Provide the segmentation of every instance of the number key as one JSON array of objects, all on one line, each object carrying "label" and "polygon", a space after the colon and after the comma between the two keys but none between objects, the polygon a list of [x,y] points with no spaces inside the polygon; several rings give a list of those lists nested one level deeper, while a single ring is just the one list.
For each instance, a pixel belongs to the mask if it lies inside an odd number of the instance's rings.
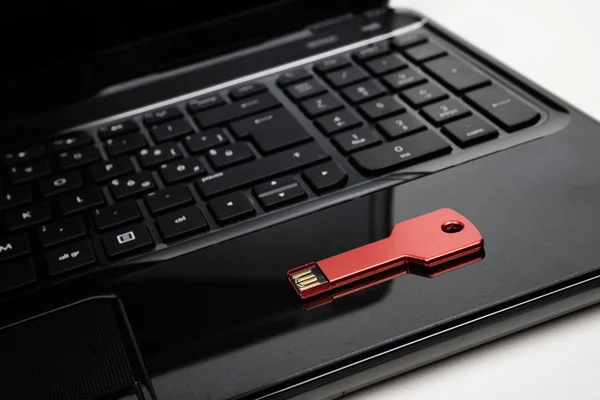
[{"label": "number key", "polygon": [[386,117],[391,115],[400,113],[404,111],[405,109],[397,98],[388,96],[379,99],[373,100],[364,104],[359,107],[359,111],[367,118],[371,121]]},{"label": "number key", "polygon": [[88,147],[77,150],[66,152],[60,153],[58,157],[59,163],[63,169],[75,168],[95,162],[100,160],[100,155],[97,149],[93,147]]},{"label": "number key", "polygon": [[12,183],[18,183],[25,182],[42,177],[48,175],[51,171],[49,163],[46,159],[37,159],[27,163],[21,164],[13,166],[9,169],[9,173]]},{"label": "number key", "polygon": [[449,96],[437,85],[431,83],[427,83],[404,91],[401,94],[404,100],[408,102],[412,107],[418,108],[444,99]]},{"label": "number key", "polygon": [[43,156],[45,152],[45,148],[42,146],[37,146],[31,148],[15,152],[12,152],[4,155],[4,160],[5,164],[9,166]]},{"label": "number key", "polygon": [[159,171],[165,183],[168,185],[188,179],[204,173],[205,169],[201,163],[197,158],[192,157],[183,160],[161,165]]},{"label": "number key", "polygon": [[115,138],[108,139],[105,146],[108,154],[112,157],[123,154],[132,152],[141,148],[146,145],[146,141],[143,135],[139,133],[132,133],[126,135]]},{"label": "number key", "polygon": [[230,145],[224,146],[217,149],[211,149],[208,154],[208,158],[215,168],[223,168],[232,166],[255,158],[247,144],[243,143],[236,143]]},{"label": "number key", "polygon": [[343,108],[342,103],[330,94],[326,94],[307,100],[303,101],[300,105],[301,109],[310,117],[314,117]]},{"label": "number key", "polygon": [[114,197],[118,200],[129,197],[153,190],[155,186],[154,180],[149,172],[142,172],[137,174],[131,175],[121,178],[116,178],[111,181],[109,185],[111,191]]},{"label": "number key", "polygon": [[399,116],[393,117],[382,121],[377,124],[378,129],[382,131],[387,136],[390,138],[399,138],[426,129],[425,125],[420,120],[410,113],[406,113]]},{"label": "number key", "polygon": [[154,147],[141,149],[138,153],[138,158],[140,163],[143,168],[150,168],[155,166],[181,157],[181,153],[175,144],[171,143],[167,143]]}]

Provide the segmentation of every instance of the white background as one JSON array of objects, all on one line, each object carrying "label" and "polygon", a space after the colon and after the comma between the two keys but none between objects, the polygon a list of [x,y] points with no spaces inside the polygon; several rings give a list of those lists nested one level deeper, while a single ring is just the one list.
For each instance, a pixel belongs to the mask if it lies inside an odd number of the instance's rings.
[{"label": "white background", "polygon": [[[454,399],[469,400],[523,399],[574,400],[600,399],[600,307],[596,306],[447,359],[347,396],[347,400],[422,400]],[[600,2],[593,0],[391,0],[394,7],[404,7],[419,11],[600,121]]]}]

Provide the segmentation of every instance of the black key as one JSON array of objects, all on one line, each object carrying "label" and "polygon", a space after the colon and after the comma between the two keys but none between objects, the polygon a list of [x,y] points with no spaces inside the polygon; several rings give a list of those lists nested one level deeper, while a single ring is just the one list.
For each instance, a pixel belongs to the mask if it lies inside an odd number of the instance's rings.
[{"label": "black key", "polygon": [[67,152],[63,152],[59,154],[58,158],[60,166],[64,169],[76,168],[93,163],[100,160],[100,154],[96,148],[92,147],[85,147],[80,149]]},{"label": "black key", "polygon": [[151,168],[163,163],[177,159],[181,157],[181,153],[176,145],[172,143],[164,143],[164,144],[153,147],[141,149],[138,153],[138,159],[142,168]]},{"label": "black key", "polygon": [[196,181],[197,187],[204,196],[212,196],[216,195],[275,176],[289,172],[329,158],[329,157],[316,143],[309,143],[293,149],[287,150],[277,154],[260,159],[246,165],[239,166],[204,177]]},{"label": "black key", "polygon": [[540,119],[540,114],[520,99],[499,86],[493,85],[471,92],[466,95],[466,99],[495,122],[508,132],[512,132],[534,124]]},{"label": "black key", "polygon": [[188,236],[194,233],[206,230],[208,229],[208,224],[199,209],[193,207],[190,207],[162,216],[157,219],[157,226],[164,240],[168,242],[177,239]]},{"label": "black key", "polygon": [[126,133],[135,132],[139,130],[139,126],[135,121],[131,120],[121,122],[101,127],[98,131],[100,138],[105,139]]},{"label": "black key", "polygon": [[348,87],[342,91],[342,95],[349,101],[354,104],[374,98],[382,95],[386,93],[386,90],[378,81],[372,80]]},{"label": "black key", "polygon": [[418,63],[430,60],[448,54],[445,50],[433,43],[428,43],[420,45],[411,47],[405,50],[405,54],[413,61]]},{"label": "black key", "polygon": [[97,259],[90,240],[84,240],[69,244],[46,252],[46,257],[49,273],[52,276],[57,275],[86,267],[90,267],[97,264]]},{"label": "black key", "polygon": [[284,72],[277,80],[277,85],[284,86],[310,78],[312,76],[305,70],[301,68],[296,70],[288,71]]},{"label": "black key", "polygon": [[397,91],[406,89],[425,82],[426,78],[422,75],[412,68],[405,68],[403,70],[386,75],[383,78],[384,83],[392,90]]},{"label": "black key", "polygon": [[5,265],[0,266],[0,292],[4,292],[18,288],[32,283],[36,281],[36,274],[34,264],[31,258],[21,260]]},{"label": "black key", "polygon": [[393,45],[401,49],[406,48],[427,42],[428,38],[424,35],[419,33],[410,33],[394,38],[392,42]]},{"label": "black key", "polygon": [[307,197],[307,195],[303,188],[294,180],[292,179],[287,185],[265,191],[259,191],[255,189],[256,196],[261,204],[265,209],[271,209],[283,206],[283,205],[299,201]]},{"label": "black key", "polygon": [[327,163],[310,168],[303,172],[303,177],[309,184],[314,191],[319,194],[340,187],[344,185],[347,179],[347,175],[338,165],[333,162],[327,162]]},{"label": "black key", "polygon": [[85,132],[72,132],[61,136],[53,140],[52,145],[53,149],[57,152],[62,152],[70,150],[87,145],[91,145],[93,141],[91,136]]},{"label": "black key", "polygon": [[141,194],[155,189],[155,184],[151,174],[148,172],[142,172],[140,173],[131,175],[121,178],[116,178],[111,181],[109,185],[111,191],[116,200]]},{"label": "black key", "polygon": [[193,129],[189,123],[185,119],[180,119],[171,122],[153,126],[150,132],[153,138],[157,142],[162,142],[174,139],[188,134],[193,133]]},{"label": "black key", "polygon": [[350,62],[346,59],[342,57],[335,57],[329,58],[315,63],[314,68],[317,72],[322,73],[328,72],[337,69],[345,67],[350,65]]},{"label": "black key", "polygon": [[[0,238],[0,262],[4,263],[6,261],[10,259],[15,258],[27,254],[31,251],[30,243],[28,237],[25,233],[19,234],[3,238]],[[0,269],[2,268],[0,265]]]},{"label": "black key", "polygon": [[167,185],[182,181],[202,174],[206,172],[205,169],[201,163],[197,158],[192,157],[183,160],[161,165],[159,170],[162,178]]},{"label": "black key", "polygon": [[319,118],[316,121],[317,126],[322,130],[324,134],[329,135],[349,129],[362,124],[361,122],[352,114],[346,110],[342,110]]},{"label": "black key", "polygon": [[292,99],[297,101],[321,94],[326,92],[325,88],[315,80],[313,79],[295,84],[286,87],[285,91]]},{"label": "black key", "polygon": [[433,104],[423,108],[421,112],[430,122],[436,125],[446,124],[447,123],[470,115],[471,113],[462,103],[455,99],[450,99],[437,103]]},{"label": "black key", "polygon": [[51,218],[51,213],[47,203],[43,202],[39,202],[29,205],[8,211],[5,215],[7,230],[12,231],[24,228],[45,222]]},{"label": "black key", "polygon": [[169,108],[147,112],[143,115],[143,121],[146,126],[151,126],[163,123],[164,122],[179,118],[183,116],[182,112],[176,107],[169,107]]},{"label": "black key", "polygon": [[187,107],[190,112],[193,113],[201,111],[220,106],[225,104],[225,102],[221,96],[215,94],[190,100]]},{"label": "black key", "polygon": [[404,90],[401,94],[402,98],[406,101],[413,107],[418,108],[444,99],[449,96],[438,86],[431,83],[427,83],[410,89]]},{"label": "black key", "polygon": [[480,72],[460,61],[454,57],[447,56],[424,64],[423,68],[453,90],[457,92],[462,92],[480,87],[487,84],[491,81]]},{"label": "black key", "polygon": [[253,188],[254,195],[258,197],[263,193],[282,190],[282,189],[291,185],[297,185],[296,180],[291,176],[286,176],[277,178],[264,183],[258,185]]},{"label": "black key", "polygon": [[386,54],[390,52],[389,44],[386,42],[378,42],[380,43],[375,43],[362,48],[353,53],[353,57],[358,61],[362,61],[376,57]]},{"label": "black key", "polygon": [[51,224],[41,226],[38,230],[38,236],[42,245],[45,247],[49,247],[75,239],[86,235],[87,232],[84,223],[80,217],[76,216],[60,220]]},{"label": "black key", "polygon": [[367,127],[361,127],[356,129],[334,136],[333,141],[336,146],[345,154],[347,154],[376,144],[380,142],[380,138]]},{"label": "black key", "polygon": [[392,71],[400,69],[406,67],[406,63],[399,54],[393,53],[367,62],[366,67],[370,72],[376,75],[380,75],[388,73]]},{"label": "black key", "polygon": [[226,144],[229,142],[223,133],[222,128],[214,128],[194,135],[186,136],[184,144],[189,153],[195,154],[207,151],[212,148],[222,145]]},{"label": "black key", "polygon": [[112,157],[119,155],[133,152],[147,145],[145,139],[143,135],[139,133],[133,133],[114,138],[111,138],[106,141],[105,147],[109,156]]},{"label": "black key", "polygon": [[163,189],[156,192],[152,192],[145,196],[145,202],[150,212],[156,215],[173,209],[178,208],[193,202],[193,199],[187,187],[183,186],[177,186],[169,188]]},{"label": "black key", "polygon": [[205,128],[224,123],[258,112],[273,108],[279,106],[278,100],[270,93],[265,93],[260,95],[223,106],[204,111],[196,114],[195,119],[200,127]]},{"label": "black key", "polygon": [[67,215],[103,205],[105,202],[104,197],[101,191],[98,187],[90,187],[80,191],[61,196],[58,201],[61,211],[64,215]]},{"label": "black key", "polygon": [[32,200],[32,196],[30,188],[27,186],[12,186],[0,191],[0,211],[28,203]]},{"label": "black key", "polygon": [[415,135],[388,143],[357,153],[350,158],[358,167],[367,172],[372,173],[387,170],[391,168],[397,169],[444,154],[449,153],[451,149],[450,145],[432,131],[428,131]]},{"label": "black key", "polygon": [[368,75],[362,71],[355,67],[349,67],[342,69],[338,70],[326,74],[325,78],[329,83],[331,85],[336,88],[339,88],[368,79]]},{"label": "black key", "polygon": [[129,173],[133,172],[133,166],[129,158],[125,156],[117,158],[91,166],[89,170],[92,177],[95,182],[103,182]]},{"label": "black key", "polygon": [[362,104],[359,108],[359,110],[368,120],[373,121],[396,114],[403,113],[405,109],[396,97],[387,96]]},{"label": "black key", "polygon": [[14,183],[18,183],[25,182],[42,177],[48,175],[51,171],[49,163],[46,159],[37,159],[30,162],[17,165],[10,167],[9,172],[10,179]]},{"label": "black key", "polygon": [[254,155],[246,143],[234,143],[236,144],[231,144],[215,149],[210,150],[207,157],[213,166],[218,169],[229,167],[254,159]]},{"label": "black key", "polygon": [[251,96],[266,92],[267,88],[263,84],[257,83],[250,83],[231,89],[230,93],[230,97],[235,100],[237,100]]},{"label": "black key", "polygon": [[338,100],[330,94],[326,94],[310,99],[303,101],[300,105],[300,107],[308,116],[313,118],[317,116],[343,108],[343,104]]},{"label": "black key", "polygon": [[42,146],[36,146],[30,148],[8,153],[4,155],[4,161],[6,165],[10,166],[19,163],[31,160],[43,156],[45,153],[45,148]]},{"label": "black key", "polygon": [[49,178],[46,178],[40,181],[39,185],[41,192],[44,197],[48,197],[67,192],[81,187],[83,183],[80,173],[77,171],[67,171]]},{"label": "black key", "polygon": [[498,131],[490,124],[477,116],[471,116],[445,125],[442,131],[461,147],[466,147],[492,139],[498,136]]},{"label": "black key", "polygon": [[141,219],[141,215],[134,200],[129,200],[95,210],[93,214],[96,227],[100,231],[104,231],[108,229],[111,229],[124,224],[137,221]]},{"label": "black key", "polygon": [[153,247],[154,243],[149,233],[147,228],[144,224],[140,223],[141,224],[131,225],[103,235],[102,240],[108,258],[112,259]]},{"label": "black key", "polygon": [[255,214],[255,210],[247,196],[241,192],[236,192],[217,198],[208,202],[208,205],[216,219],[221,224],[226,224],[251,216]]},{"label": "black key", "polygon": [[421,120],[410,113],[404,113],[404,114],[381,121],[377,124],[377,128],[387,136],[392,139],[409,135],[426,129],[426,127]]}]

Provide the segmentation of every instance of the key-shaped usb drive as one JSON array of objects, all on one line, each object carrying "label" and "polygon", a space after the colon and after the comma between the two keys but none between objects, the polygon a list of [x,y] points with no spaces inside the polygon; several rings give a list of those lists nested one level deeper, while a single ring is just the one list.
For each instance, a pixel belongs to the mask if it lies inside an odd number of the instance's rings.
[{"label": "key-shaped usb drive", "polygon": [[[466,218],[452,209],[445,208],[408,220],[395,224],[390,236],[379,241],[315,262],[304,265],[289,271],[288,278],[294,288],[303,300],[323,295],[334,297],[345,291],[354,291],[411,271],[401,268],[406,265],[413,265],[432,270],[483,250],[483,238],[475,226]],[[372,279],[377,276],[381,276],[381,280]]]}]

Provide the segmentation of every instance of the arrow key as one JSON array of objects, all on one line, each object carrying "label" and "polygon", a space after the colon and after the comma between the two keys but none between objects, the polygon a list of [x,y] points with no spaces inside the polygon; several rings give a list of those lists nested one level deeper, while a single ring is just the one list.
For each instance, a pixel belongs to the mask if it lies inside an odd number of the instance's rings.
[{"label": "arrow key", "polygon": [[327,163],[310,168],[304,171],[302,175],[316,193],[321,193],[344,185],[347,179],[346,173],[338,166],[333,162],[327,162]]},{"label": "arrow key", "polygon": [[305,198],[307,195],[303,188],[294,179],[290,178],[277,188],[262,192],[257,194],[258,199],[265,209],[271,209],[283,206],[283,205],[298,201]]},{"label": "arrow key", "polygon": [[255,214],[255,210],[247,196],[240,192],[236,192],[217,198],[209,202],[208,205],[213,214],[218,222],[222,224],[227,224],[240,219],[246,218]]}]

